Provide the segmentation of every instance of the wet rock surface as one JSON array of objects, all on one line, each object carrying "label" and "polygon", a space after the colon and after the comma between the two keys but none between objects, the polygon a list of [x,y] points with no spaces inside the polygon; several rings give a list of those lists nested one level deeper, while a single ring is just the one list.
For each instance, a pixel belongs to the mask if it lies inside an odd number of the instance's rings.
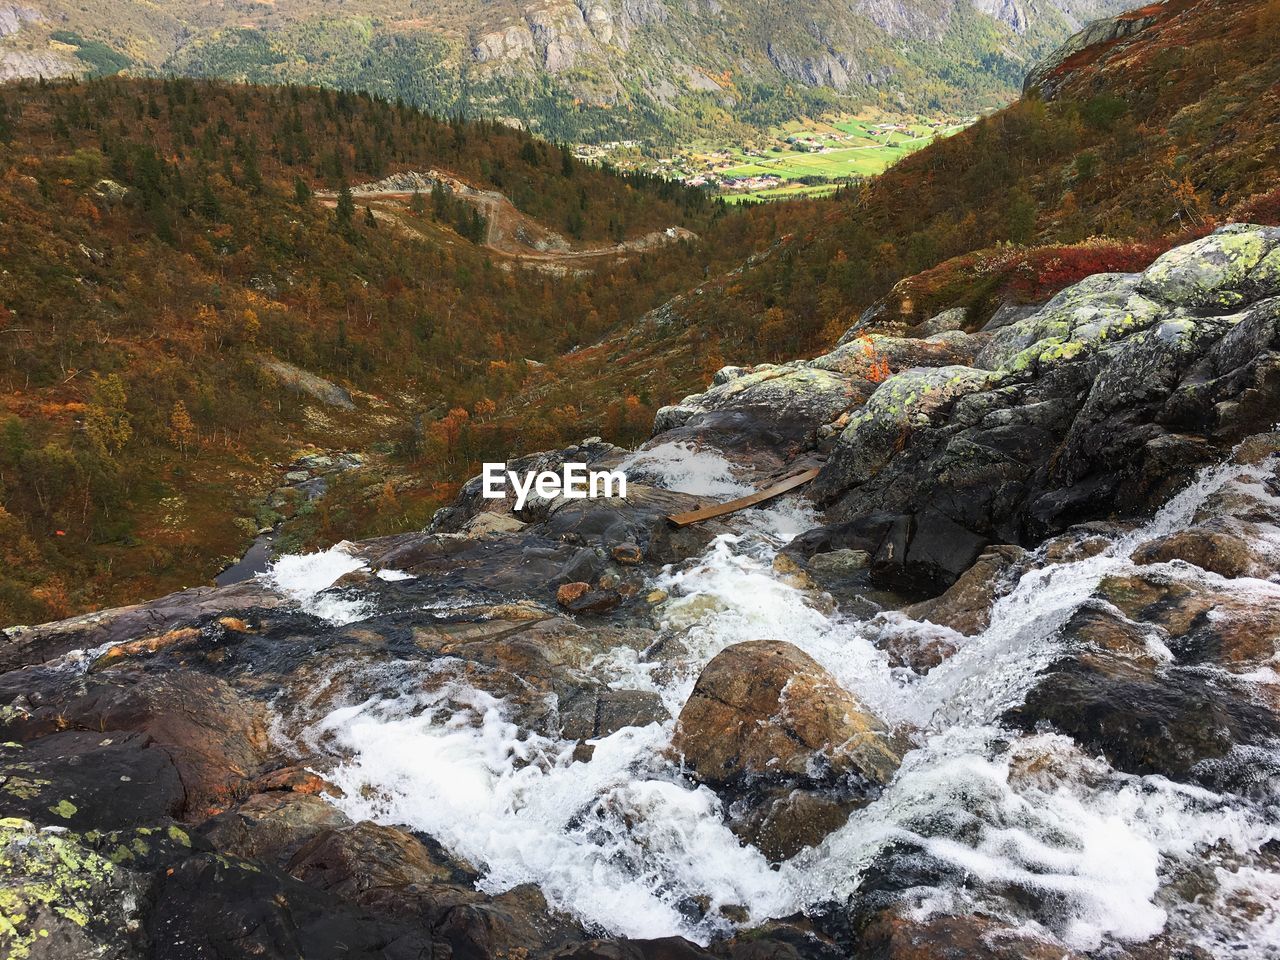
[{"label": "wet rock surface", "polygon": [[690,772],[703,782],[726,787],[745,786],[758,779],[791,778],[801,781],[853,775],[876,785],[888,782],[899,760],[890,745],[884,725],[852,697],[823,668],[803,652],[783,641],[756,641],[732,646],[718,655],[705,667],[680,715],[672,746]]},{"label": "wet rock surface", "polygon": [[[263,578],[52,624],[6,630],[0,653],[0,866],[5,948],[38,957],[391,957],[832,960],[837,957],[1196,957],[1257,939],[1270,920],[1280,703],[1273,670],[1280,639],[1280,437],[1272,432],[1280,354],[1276,230],[1233,227],[1166,256],[1141,276],[1094,276],[1037,310],[972,335],[957,312],[901,338],[854,331],[825,358],[720,372],[712,389],[663,412],[652,440],[633,453],[598,440],[513,461],[511,469],[554,469],[567,461],[629,472],[627,499],[484,501],[477,479],[427,529],[283,559]],[[676,531],[666,515],[737,497],[822,463],[814,487],[765,507]]]}]

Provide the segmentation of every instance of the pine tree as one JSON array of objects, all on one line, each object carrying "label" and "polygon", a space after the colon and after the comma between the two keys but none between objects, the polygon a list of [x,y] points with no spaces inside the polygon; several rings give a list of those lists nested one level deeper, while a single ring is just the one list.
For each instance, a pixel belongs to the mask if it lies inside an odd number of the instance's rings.
[{"label": "pine tree", "polygon": [[354,198],[349,185],[344,178],[340,185],[335,213],[335,225],[340,232],[349,235],[353,227],[355,211]]}]

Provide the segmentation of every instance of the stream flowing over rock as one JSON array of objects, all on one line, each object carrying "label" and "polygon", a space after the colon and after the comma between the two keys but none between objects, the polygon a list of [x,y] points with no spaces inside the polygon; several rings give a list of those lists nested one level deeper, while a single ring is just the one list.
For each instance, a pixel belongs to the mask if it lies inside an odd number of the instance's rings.
[{"label": "stream flowing over rock", "polygon": [[[1090,276],[1031,314],[983,333],[963,334],[945,316],[915,339],[860,328],[815,360],[721,371],[709,389],[660,412],[651,441],[631,452],[597,439],[511,461],[511,470],[554,469],[567,462],[627,471],[628,498],[485,500],[476,478],[428,529],[279,558],[258,578],[47,625],[8,628],[0,645],[0,939],[10,955],[43,958],[592,958],[778,960],[941,957],[1124,960],[1274,957],[1280,925],[1280,681],[1280,375],[1280,230],[1234,225],[1166,254],[1142,274]],[[665,516],[741,496],[817,465],[814,483],[761,506],[676,530]]]}]

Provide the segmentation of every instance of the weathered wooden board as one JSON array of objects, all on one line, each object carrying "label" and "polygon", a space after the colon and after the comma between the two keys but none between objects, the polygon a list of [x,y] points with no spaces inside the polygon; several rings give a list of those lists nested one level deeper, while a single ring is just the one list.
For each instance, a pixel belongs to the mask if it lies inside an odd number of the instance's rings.
[{"label": "weathered wooden board", "polygon": [[719,504],[714,504],[689,512],[667,516],[668,522],[675,527],[679,528],[728,514],[765,502],[808,483],[818,475],[820,468],[813,468],[787,478],[775,485],[742,498]]}]

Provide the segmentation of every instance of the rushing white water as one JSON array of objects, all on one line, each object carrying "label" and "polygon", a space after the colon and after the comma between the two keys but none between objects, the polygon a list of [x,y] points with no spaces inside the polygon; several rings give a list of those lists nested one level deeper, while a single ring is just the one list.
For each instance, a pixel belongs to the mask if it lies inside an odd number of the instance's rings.
[{"label": "rushing white water", "polygon": [[324,594],[343,575],[367,568],[365,561],[350,554],[350,544],[344,541],[325,551],[311,554],[282,556],[271,565],[263,576],[273,587],[296,601],[304,611],[338,625],[355,621],[366,614],[368,606],[363,600]]},{"label": "rushing white water", "polygon": [[700,496],[731,498],[751,493],[754,488],[736,478],[732,465],[718,453],[710,449],[697,448],[685,442],[667,442],[632,454],[619,467],[630,477],[640,478],[653,477],[668,490]]},{"label": "rushing white water", "polygon": [[[604,932],[635,937],[682,935],[704,942],[735,927],[722,908],[744,908],[753,924],[853,894],[863,869],[892,843],[921,850],[965,881],[945,880],[906,894],[918,913],[979,910],[1068,947],[1090,950],[1111,941],[1141,941],[1174,927],[1215,953],[1231,945],[1235,957],[1265,957],[1280,940],[1280,882],[1258,862],[1257,850],[1280,837],[1275,811],[1268,803],[1115,771],[1059,734],[1015,734],[999,726],[1000,715],[1023,699],[1039,672],[1062,653],[1058,629],[1106,577],[1134,572],[1128,556],[1137,544],[1188,525],[1200,507],[1230,484],[1253,484],[1264,470],[1230,465],[1208,471],[1147,523],[1093,557],[1031,569],[996,605],[987,631],[957,640],[958,651],[924,676],[894,666],[872,640],[887,630],[941,631],[898,615],[870,622],[832,614],[829,606],[784,582],[772,567],[779,548],[814,521],[799,499],[738,516],[738,533],[718,538],[698,562],[662,573],[655,585],[670,593],[659,614],[661,635],[678,640],[679,653],[657,666],[626,646],[599,656],[591,669],[613,687],[655,690],[675,716],[705,663],[728,644],[763,638],[785,639],[809,653],[886,722],[913,731],[913,747],[885,792],[822,843],[776,868],[729,831],[717,796],[682,779],[665,754],[675,722],[622,730],[597,742],[590,760],[573,760],[574,745],[522,730],[503,701],[455,682],[429,682],[451,669],[448,661],[383,663],[361,688],[379,692],[316,717],[304,734],[313,746],[342,758],[330,776],[346,794],[339,803],[349,815],[421,829],[481,868],[488,892],[536,881],[552,903]],[[650,475],[691,492],[737,493],[728,464],[707,450],[640,454]],[[277,584],[306,605],[352,565],[353,557],[325,554],[279,561],[271,574]],[[1185,564],[1171,563],[1145,569],[1280,603],[1280,586],[1259,580],[1226,581]],[[1194,903],[1168,893],[1175,879],[1209,868],[1215,879]],[[1257,683],[1277,683],[1275,671],[1263,666],[1247,676]],[[1153,654],[1169,657],[1153,638]]]}]

